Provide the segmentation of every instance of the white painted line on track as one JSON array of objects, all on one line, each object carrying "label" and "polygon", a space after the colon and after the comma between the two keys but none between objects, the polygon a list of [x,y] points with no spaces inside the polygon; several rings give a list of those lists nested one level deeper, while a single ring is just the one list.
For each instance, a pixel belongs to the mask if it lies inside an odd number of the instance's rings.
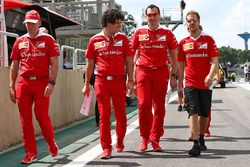
[{"label": "white painted line on track", "polygon": [[250,90],[250,84],[247,82],[233,82],[233,84],[237,85],[245,89]]},{"label": "white painted line on track", "polygon": [[[97,145],[88,151],[78,157],[68,164],[66,165],[63,166],[65,167],[75,167],[84,166],[92,160],[96,158],[97,156],[101,154],[103,150],[100,144]],[[131,123],[127,128],[126,137],[129,134],[139,126],[138,122],[138,118],[137,120]],[[112,145],[115,145],[116,143],[116,134],[112,135]]]},{"label": "white painted line on track", "polygon": [[[82,167],[84,166],[91,161],[101,154],[103,152],[102,148],[100,144],[99,144],[95,146],[88,151],[82,154],[69,163],[63,166],[66,167],[77,167],[81,166]],[[136,129],[139,126],[138,119],[128,125],[127,129],[126,136]],[[178,95],[177,94],[172,97],[171,96],[168,103],[170,103],[175,100],[176,100]],[[112,137],[112,145],[115,145],[116,143],[116,134],[113,134]]]}]

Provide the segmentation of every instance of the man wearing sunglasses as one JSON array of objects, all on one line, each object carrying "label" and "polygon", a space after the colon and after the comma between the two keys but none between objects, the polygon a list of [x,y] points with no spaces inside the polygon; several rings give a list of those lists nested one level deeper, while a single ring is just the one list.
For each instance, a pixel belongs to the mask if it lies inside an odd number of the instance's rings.
[{"label": "man wearing sunglasses", "polygon": [[[142,27],[137,29],[132,38],[132,48],[137,51],[136,59],[134,60],[136,65],[136,75],[135,73],[138,101],[139,116],[140,136],[142,137],[142,141],[139,147],[140,151],[146,151],[148,147],[148,143],[151,142],[154,151],[160,151],[161,149],[159,144],[160,138],[164,134],[164,130],[163,125],[164,125],[165,109],[165,99],[169,77],[171,87],[176,87],[176,78],[177,66],[176,68],[177,50],[178,44],[175,37],[171,31],[160,25],[160,12],[159,7],[154,5],[150,5],[146,8],[145,12],[148,24],[148,25]],[[172,57],[172,61],[170,62],[169,51]],[[154,115],[152,112],[152,105],[154,108]],[[171,67],[169,71],[169,66]]]}]

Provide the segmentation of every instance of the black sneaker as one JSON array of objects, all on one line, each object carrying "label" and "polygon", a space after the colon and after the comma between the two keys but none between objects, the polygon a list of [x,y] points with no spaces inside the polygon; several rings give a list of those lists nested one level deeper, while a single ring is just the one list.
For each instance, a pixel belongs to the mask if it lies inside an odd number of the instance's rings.
[{"label": "black sneaker", "polygon": [[184,104],[183,109],[183,111],[187,111],[187,106],[188,105]]},{"label": "black sneaker", "polygon": [[196,144],[194,145],[193,145],[192,149],[188,151],[189,156],[194,157],[200,156],[200,146]]},{"label": "black sneaker", "polygon": [[206,144],[205,146],[205,141],[203,140],[204,141],[199,141],[200,143],[200,150],[202,151],[206,151],[207,149]]},{"label": "black sneaker", "polygon": [[179,105],[177,111],[182,111],[182,105]]}]

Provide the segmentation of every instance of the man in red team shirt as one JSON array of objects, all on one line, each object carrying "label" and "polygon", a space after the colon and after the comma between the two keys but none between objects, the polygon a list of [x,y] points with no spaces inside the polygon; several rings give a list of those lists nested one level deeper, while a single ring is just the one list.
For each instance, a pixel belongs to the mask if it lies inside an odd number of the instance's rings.
[{"label": "man in red team shirt", "polygon": [[194,140],[194,144],[192,148],[188,153],[191,156],[199,156],[201,151],[207,150],[204,139],[204,134],[206,129],[207,123],[207,119],[209,111],[211,106],[212,92],[209,88],[212,83],[214,74],[218,67],[218,50],[214,41],[209,35],[204,34],[201,30],[200,21],[200,17],[197,11],[189,11],[186,16],[186,23],[190,36],[185,38],[179,42],[179,53],[178,57],[179,67],[178,74],[179,78],[178,91],[182,91],[183,87],[182,83],[184,76],[184,66],[185,68],[185,81],[184,85],[185,101],[189,115],[189,124],[191,132],[192,138]]},{"label": "man in red team shirt", "polygon": [[115,9],[111,9],[104,12],[102,19],[103,32],[97,34],[90,39],[85,57],[88,58],[88,62],[86,71],[85,84],[82,91],[84,95],[88,95],[90,91],[90,79],[96,63],[97,68],[97,72],[95,80],[95,90],[97,98],[100,115],[100,121],[99,125],[100,129],[100,140],[103,151],[101,158],[104,159],[109,159],[111,155],[112,144],[110,130],[110,116],[111,112],[110,99],[112,99],[116,121],[116,132],[117,138],[116,151],[121,153],[124,149],[124,139],[126,132],[126,123],[127,123],[125,107],[126,99],[126,69],[128,74],[127,86],[132,93],[133,89],[133,61],[132,52],[130,47],[128,38],[123,34],[118,32],[120,29],[125,16],[120,11]]},{"label": "man in red team shirt", "polygon": [[[142,137],[142,141],[139,147],[140,151],[145,151],[148,147],[148,143],[151,142],[154,151],[160,151],[161,149],[159,144],[160,138],[164,133],[164,129],[163,127],[164,123],[165,111],[165,99],[169,77],[170,77],[170,84],[172,88],[176,86],[176,75],[177,69],[176,64],[177,60],[177,50],[178,44],[175,37],[171,31],[159,25],[160,19],[160,12],[159,7],[154,5],[150,5],[146,8],[145,12],[148,23],[148,25],[142,27],[137,29],[132,38],[132,49],[137,50],[136,61],[135,59],[136,69],[136,82],[138,101],[139,116],[140,136]],[[169,67],[170,63],[168,49],[172,56],[172,66],[169,73]],[[152,104],[154,108],[154,115],[152,112]]]},{"label": "man in red team shirt", "polygon": [[[59,149],[55,142],[54,131],[48,114],[49,110],[49,96],[51,95],[54,88],[58,70],[58,60],[59,52],[57,44],[53,37],[39,30],[41,23],[40,15],[37,11],[31,10],[26,13],[24,23],[28,32],[28,33],[22,36],[15,41],[11,55],[12,62],[10,70],[10,98],[13,102],[18,104],[22,126],[24,147],[27,154],[21,162],[26,164],[31,163],[37,159],[37,152],[35,136],[32,121],[32,106],[34,101],[34,111],[36,118],[38,121],[44,138],[48,144],[49,151],[52,157],[57,156]],[[16,79],[18,75],[19,67],[20,65],[20,75],[16,84]],[[51,70],[48,69],[51,65]]]}]

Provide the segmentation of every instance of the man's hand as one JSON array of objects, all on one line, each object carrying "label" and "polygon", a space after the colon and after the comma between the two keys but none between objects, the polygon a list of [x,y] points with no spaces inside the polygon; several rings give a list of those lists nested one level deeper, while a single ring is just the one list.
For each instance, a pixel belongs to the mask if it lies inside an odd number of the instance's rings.
[{"label": "man's hand", "polygon": [[13,103],[16,103],[16,95],[15,88],[14,87],[10,87],[10,93],[9,91],[10,99]]},{"label": "man's hand", "polygon": [[85,84],[82,90],[83,95],[85,96],[89,96],[90,90],[90,85],[89,84]]},{"label": "man's hand", "polygon": [[45,97],[49,97],[51,95],[54,88],[54,86],[52,84],[48,83],[45,89],[44,94]]},{"label": "man's hand", "polygon": [[171,76],[170,81],[170,86],[173,91],[174,87],[175,89],[177,85],[176,77]]},{"label": "man's hand", "polygon": [[127,85],[128,94],[131,95],[134,91],[134,84],[133,80],[129,80],[128,79],[127,83],[126,87]]},{"label": "man's hand", "polygon": [[208,75],[207,76],[204,81],[206,87],[208,87],[212,84],[213,78],[212,76]]},{"label": "man's hand", "polygon": [[178,83],[178,87],[177,88],[178,92],[178,96],[181,97],[183,97],[183,84],[179,82]]}]

